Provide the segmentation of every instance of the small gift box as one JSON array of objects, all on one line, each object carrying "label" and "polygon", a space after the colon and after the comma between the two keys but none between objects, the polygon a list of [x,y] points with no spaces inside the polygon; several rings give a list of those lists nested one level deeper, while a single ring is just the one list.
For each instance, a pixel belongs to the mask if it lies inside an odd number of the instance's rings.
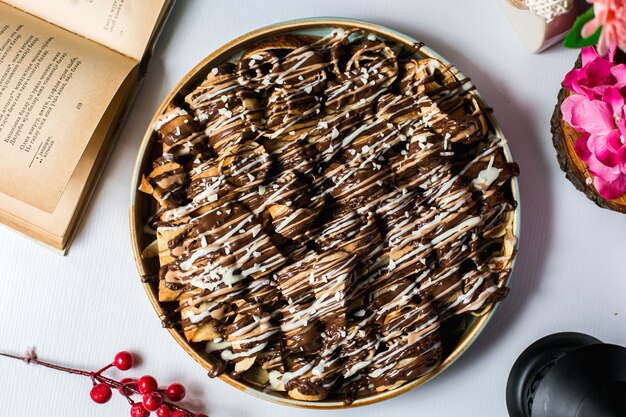
[{"label": "small gift box", "polygon": [[521,40],[528,50],[533,53],[538,53],[562,40],[575,21],[577,12],[573,0],[498,0],[502,9]]}]

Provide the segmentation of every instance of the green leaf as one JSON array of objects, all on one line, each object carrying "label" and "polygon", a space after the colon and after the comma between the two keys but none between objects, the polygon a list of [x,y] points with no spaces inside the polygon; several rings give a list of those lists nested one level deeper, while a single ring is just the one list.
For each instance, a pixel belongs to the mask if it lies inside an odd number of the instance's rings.
[{"label": "green leaf", "polygon": [[594,34],[586,38],[581,37],[581,33],[583,26],[594,18],[594,14],[593,7],[590,7],[586,12],[578,16],[572,28],[565,38],[564,46],[570,48],[583,48],[581,47],[596,45],[599,39],[602,30],[602,26],[599,27]]}]

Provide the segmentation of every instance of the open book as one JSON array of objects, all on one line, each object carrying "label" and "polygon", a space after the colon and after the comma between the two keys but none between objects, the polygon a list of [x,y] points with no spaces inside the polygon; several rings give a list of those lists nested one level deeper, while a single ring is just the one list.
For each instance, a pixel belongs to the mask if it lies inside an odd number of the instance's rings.
[{"label": "open book", "polygon": [[153,45],[174,0],[0,0],[0,221],[18,231],[61,251],[65,252],[111,147],[116,133],[140,80]]}]

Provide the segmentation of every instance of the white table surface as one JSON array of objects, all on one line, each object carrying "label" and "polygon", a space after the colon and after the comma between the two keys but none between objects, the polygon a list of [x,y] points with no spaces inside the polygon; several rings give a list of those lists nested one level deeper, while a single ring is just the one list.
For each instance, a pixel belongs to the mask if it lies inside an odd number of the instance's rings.
[{"label": "white table surface", "polygon": [[[196,406],[214,417],[310,416],[322,414],[365,417],[374,416],[506,416],[504,390],[508,372],[517,355],[535,339],[553,332],[569,330],[587,332],[603,340],[626,345],[626,279],[623,262],[626,251],[626,216],[595,207],[565,179],[557,164],[549,132],[549,121],[561,80],[576,58],[576,52],[557,47],[537,56],[527,53],[493,0],[395,0],[379,1],[345,0],[303,1],[179,0],[159,42],[146,79],[68,256],[62,257],[6,229],[0,227],[0,350],[19,353],[35,345],[40,357],[92,370],[111,360],[115,352],[126,349],[139,353],[143,361],[131,375],[150,373],[163,382],[184,381]],[[367,20],[399,30],[427,43],[472,78],[498,118],[521,167],[522,232],[520,249],[509,295],[475,344],[448,370],[422,387],[384,403],[341,412],[300,410],[272,404],[247,396],[219,380],[210,380],[202,367],[194,362],[161,327],[136,274],[129,237],[128,213],[131,172],[142,136],[157,106],[179,79],[208,53],[235,37],[273,22],[312,16],[345,16]],[[87,379],[0,358],[0,414],[4,416],[128,416],[129,405],[117,394],[107,405],[95,405],[89,398],[90,384]]]}]

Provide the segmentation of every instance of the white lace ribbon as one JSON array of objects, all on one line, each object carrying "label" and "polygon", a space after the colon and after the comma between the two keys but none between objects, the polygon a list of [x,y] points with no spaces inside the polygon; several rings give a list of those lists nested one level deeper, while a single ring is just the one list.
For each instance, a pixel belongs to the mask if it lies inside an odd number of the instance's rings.
[{"label": "white lace ribbon", "polygon": [[525,5],[535,14],[549,22],[556,17],[566,13],[570,10],[572,0],[525,0]]}]

